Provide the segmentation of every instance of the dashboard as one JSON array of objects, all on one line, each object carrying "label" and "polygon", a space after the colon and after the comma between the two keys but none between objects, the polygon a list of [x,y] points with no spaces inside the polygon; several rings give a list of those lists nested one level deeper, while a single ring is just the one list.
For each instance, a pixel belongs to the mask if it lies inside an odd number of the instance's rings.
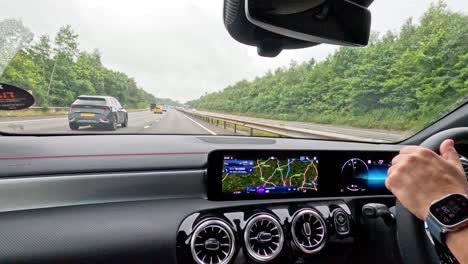
[{"label": "dashboard", "polygon": [[328,253],[338,250],[344,253],[352,249],[352,245],[355,241],[355,226],[350,209],[342,200],[330,200],[328,201],[316,202],[282,203],[258,206],[243,206],[202,211],[191,215],[184,220],[178,232],[177,256],[180,263],[233,263],[257,262],[262,263],[270,262],[279,263],[295,263],[296,260],[301,259],[318,263],[341,263],[346,261],[345,254],[330,257]]},{"label": "dashboard", "polygon": [[[382,190],[382,179],[393,155],[399,151],[403,145],[276,138],[186,135],[113,135],[27,136],[1,135],[0,149],[0,263],[165,263],[170,264],[193,263],[370,263],[389,264],[400,263],[401,258],[390,211],[395,204],[395,197]],[[466,105],[403,143],[417,145],[438,132],[453,127],[466,127]],[[456,146],[461,155],[468,156],[468,147],[466,139]],[[372,217],[375,208],[390,217]],[[414,235],[413,230],[405,230],[408,236]]]},{"label": "dashboard", "polygon": [[376,257],[367,259],[369,252],[364,252],[368,234],[385,237],[392,241],[384,224],[377,222],[371,225],[363,224],[361,209],[367,203],[381,203],[391,206],[395,200],[382,186],[388,164],[399,149],[397,145],[373,144],[312,140],[199,136],[102,135],[98,136],[40,137],[12,137],[0,144],[0,227],[0,262],[77,263],[103,262],[178,263],[310,263],[373,262],[377,259],[395,260],[388,250],[394,247],[383,242],[369,244],[374,248],[382,243],[382,250],[375,250]]},{"label": "dashboard", "polygon": [[[258,149],[250,150],[218,149],[209,153],[207,163],[207,199],[217,202],[246,200],[251,201],[286,199],[307,199],[279,203],[221,208],[197,211],[186,217],[179,227],[177,235],[177,255],[179,263],[257,263],[294,263],[298,261],[320,263],[339,263],[346,262],[359,235],[356,227],[358,214],[354,213],[349,204],[339,197],[380,196],[384,198],[390,195],[385,186],[386,173],[397,151],[346,151]],[[332,254],[339,250],[344,254]]]}]

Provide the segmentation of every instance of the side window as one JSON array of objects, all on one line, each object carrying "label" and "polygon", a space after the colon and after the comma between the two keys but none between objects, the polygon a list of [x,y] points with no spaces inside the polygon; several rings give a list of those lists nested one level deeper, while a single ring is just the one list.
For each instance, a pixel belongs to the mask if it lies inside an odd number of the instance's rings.
[{"label": "side window", "polygon": [[118,100],[114,98],[115,104],[118,108],[122,108],[122,107]]},{"label": "side window", "polygon": [[108,102],[109,106],[110,106],[114,107],[115,105],[114,100],[113,102],[113,98],[108,98]]}]

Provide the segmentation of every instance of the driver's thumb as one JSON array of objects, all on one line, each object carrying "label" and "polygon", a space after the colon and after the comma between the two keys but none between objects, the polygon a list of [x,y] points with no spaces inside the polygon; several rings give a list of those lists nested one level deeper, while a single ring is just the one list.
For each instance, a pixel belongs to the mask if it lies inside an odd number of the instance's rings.
[{"label": "driver's thumb", "polygon": [[454,147],[454,141],[451,139],[447,139],[442,142],[440,146],[440,153],[441,155],[445,160],[453,162],[454,161],[458,163],[459,163],[459,155]]}]

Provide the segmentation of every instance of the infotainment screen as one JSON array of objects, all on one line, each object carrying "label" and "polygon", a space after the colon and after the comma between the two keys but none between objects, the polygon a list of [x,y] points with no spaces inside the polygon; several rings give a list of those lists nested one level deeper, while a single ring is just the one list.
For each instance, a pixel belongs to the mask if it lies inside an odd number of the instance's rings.
[{"label": "infotainment screen", "polygon": [[388,169],[391,165],[391,161],[397,153],[396,151],[334,151],[264,150],[217,150],[210,153],[208,159],[208,198],[216,200],[275,198],[352,196],[367,195],[385,195],[390,194],[384,185]]},{"label": "infotainment screen", "polygon": [[235,155],[224,155],[224,161],[222,179],[222,190],[224,193],[241,194],[279,194],[316,192],[319,187],[318,183],[319,175],[319,160],[317,156],[279,156],[259,157],[248,159],[244,159]]}]

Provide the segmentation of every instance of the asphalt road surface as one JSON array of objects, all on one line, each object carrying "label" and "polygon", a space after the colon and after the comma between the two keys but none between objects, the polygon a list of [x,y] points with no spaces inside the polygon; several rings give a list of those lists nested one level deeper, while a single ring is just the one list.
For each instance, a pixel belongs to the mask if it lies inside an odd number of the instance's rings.
[{"label": "asphalt road surface", "polygon": [[[89,127],[81,127],[76,131],[72,131],[69,127],[67,115],[55,116],[17,117],[0,117],[0,131],[12,133],[27,134],[113,134],[134,134],[138,133],[157,134],[176,134],[219,135],[248,135],[248,131],[237,130],[235,134],[232,128],[225,129],[185,114],[175,109],[170,109],[162,114],[155,114],[149,110],[129,113],[129,120],[128,127],[120,127],[115,131],[111,131],[104,129],[100,129]],[[307,129],[313,131],[331,132],[343,135],[357,135],[368,138],[386,140],[392,142],[401,140],[408,136],[404,134],[396,133],[392,131],[384,131],[369,129],[340,127],[327,125],[320,125],[311,123],[290,121],[272,120],[207,112],[196,112],[223,118],[233,118],[244,121],[254,121],[258,123],[277,125],[287,127]]]},{"label": "asphalt road surface", "polygon": [[202,121],[193,119],[174,109],[168,109],[168,111],[162,114],[155,114],[148,110],[144,111],[129,113],[129,120],[128,127],[120,127],[115,131],[107,131],[103,129],[99,129],[88,127],[81,127],[76,131],[70,130],[67,117],[63,116],[32,117],[12,118],[0,118],[0,131],[14,133],[39,134],[47,133],[60,134],[69,133],[73,134],[100,133],[104,134],[111,133],[143,133],[166,134],[204,134],[208,135],[223,134],[229,134],[229,132],[221,129]]}]

